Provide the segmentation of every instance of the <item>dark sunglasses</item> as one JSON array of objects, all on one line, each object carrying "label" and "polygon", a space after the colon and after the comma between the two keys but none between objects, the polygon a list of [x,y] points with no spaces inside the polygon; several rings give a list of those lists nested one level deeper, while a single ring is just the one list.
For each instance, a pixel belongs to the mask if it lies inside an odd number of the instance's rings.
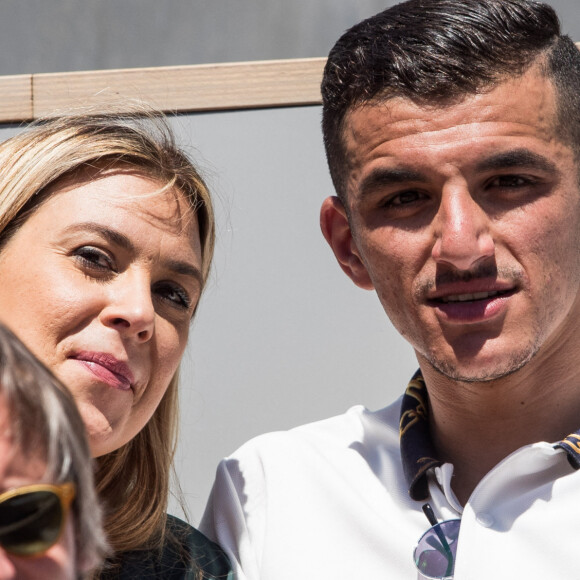
[{"label": "dark sunglasses", "polygon": [[421,537],[414,551],[414,561],[422,577],[427,579],[448,580],[453,578],[458,538],[461,520],[455,519],[438,522],[430,505],[425,503],[423,510],[432,526]]},{"label": "dark sunglasses", "polygon": [[37,484],[20,487],[0,494],[0,546],[8,553],[22,557],[30,557],[41,556],[51,547],[58,542],[64,529],[71,503],[75,496],[75,487],[73,483],[63,483],[58,485],[42,484]]}]

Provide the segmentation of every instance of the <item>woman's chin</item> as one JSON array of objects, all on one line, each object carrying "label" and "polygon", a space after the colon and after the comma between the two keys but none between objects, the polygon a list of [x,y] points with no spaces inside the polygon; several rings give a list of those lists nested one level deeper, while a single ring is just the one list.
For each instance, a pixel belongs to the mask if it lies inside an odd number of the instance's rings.
[{"label": "woman's chin", "polygon": [[78,407],[86,427],[89,440],[91,455],[95,458],[105,455],[117,449],[123,445],[126,441],[118,441],[119,437],[120,426],[114,424],[114,422],[92,404],[81,401],[77,401]]}]

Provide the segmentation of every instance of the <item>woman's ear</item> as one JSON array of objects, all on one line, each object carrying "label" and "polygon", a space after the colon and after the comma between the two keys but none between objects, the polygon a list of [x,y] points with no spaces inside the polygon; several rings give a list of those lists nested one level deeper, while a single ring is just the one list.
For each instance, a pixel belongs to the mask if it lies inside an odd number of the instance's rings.
[{"label": "woman's ear", "polygon": [[326,198],[322,205],[320,215],[320,224],[323,235],[330,246],[340,266],[350,279],[358,286],[371,291],[374,287],[366,268],[361,260],[359,251],[353,238],[344,206],[337,196]]}]

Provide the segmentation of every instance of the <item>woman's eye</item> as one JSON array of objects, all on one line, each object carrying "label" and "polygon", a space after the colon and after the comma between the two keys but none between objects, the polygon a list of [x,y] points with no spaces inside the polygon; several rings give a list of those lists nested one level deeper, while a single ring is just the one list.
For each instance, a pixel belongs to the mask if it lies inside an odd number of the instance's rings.
[{"label": "woman's eye", "polygon": [[170,303],[171,305],[185,310],[190,308],[191,304],[191,299],[186,291],[180,286],[170,283],[162,282],[155,285],[154,291],[161,299]]},{"label": "woman's eye", "polygon": [[114,265],[112,260],[106,253],[99,249],[91,246],[84,246],[77,249],[74,254],[77,259],[82,265],[83,267],[95,270],[104,271],[114,271]]}]

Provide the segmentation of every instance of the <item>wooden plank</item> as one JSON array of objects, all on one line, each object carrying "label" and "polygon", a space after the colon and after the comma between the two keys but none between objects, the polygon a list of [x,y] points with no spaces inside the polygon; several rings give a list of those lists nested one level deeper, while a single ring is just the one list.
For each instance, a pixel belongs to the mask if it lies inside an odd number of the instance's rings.
[{"label": "wooden plank", "polygon": [[33,118],[32,97],[32,79],[31,75],[12,75],[8,76],[0,76],[0,122],[17,122],[25,120],[30,120]]},{"label": "wooden plank", "polygon": [[165,112],[184,112],[320,104],[320,83],[326,58],[285,60],[153,68],[92,71],[83,72],[38,74],[33,76],[33,112],[36,117],[72,107],[88,104],[111,103],[122,110],[123,104],[135,100],[142,100]]},{"label": "wooden plank", "polygon": [[312,58],[270,61],[130,69],[107,70],[27,75],[0,76],[0,122],[15,122],[24,121],[55,112],[89,104],[111,104],[121,111],[128,101],[140,100],[166,112],[186,112],[319,104],[321,100],[319,87],[326,58]]}]

